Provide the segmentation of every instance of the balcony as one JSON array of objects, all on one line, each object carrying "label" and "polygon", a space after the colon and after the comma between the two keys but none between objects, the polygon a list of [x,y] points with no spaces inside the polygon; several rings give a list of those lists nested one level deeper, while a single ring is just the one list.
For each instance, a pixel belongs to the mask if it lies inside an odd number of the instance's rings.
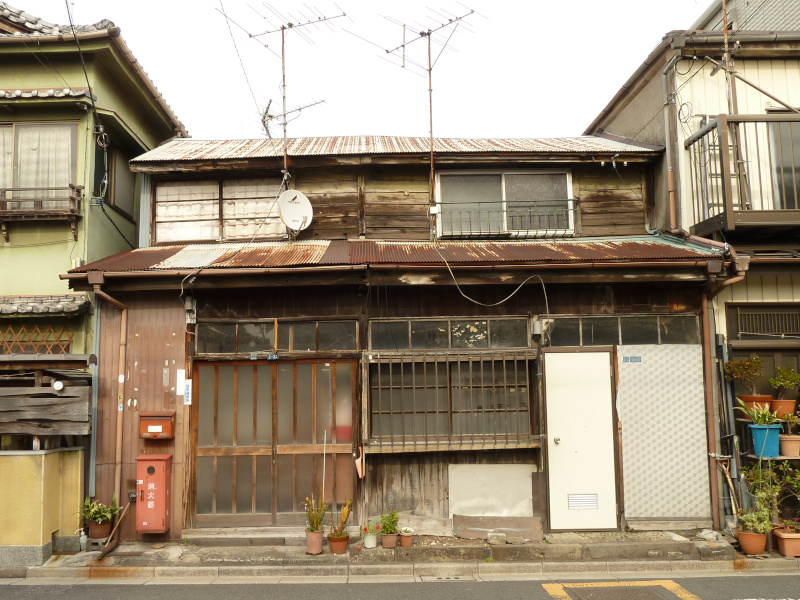
[{"label": "balcony", "polygon": [[765,115],[720,115],[687,139],[684,145],[689,152],[689,174],[695,233],[702,236],[721,231],[748,231],[752,233],[776,233],[782,230],[800,230],[800,114],[769,114]]},{"label": "balcony", "polygon": [[71,184],[65,187],[17,188],[0,188],[0,225],[5,242],[9,241],[8,223],[14,221],[41,220],[64,220],[70,223],[74,239],[77,240],[77,230],[76,223],[81,217],[81,198],[83,187]]},{"label": "balcony", "polygon": [[573,199],[568,200],[448,202],[438,204],[437,236],[444,238],[543,238],[566,237],[574,235],[578,200]]}]

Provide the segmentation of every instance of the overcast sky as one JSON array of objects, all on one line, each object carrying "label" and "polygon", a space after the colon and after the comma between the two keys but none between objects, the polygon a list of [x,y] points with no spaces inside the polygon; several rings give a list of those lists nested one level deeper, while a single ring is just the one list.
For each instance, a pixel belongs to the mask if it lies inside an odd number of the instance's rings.
[{"label": "overcast sky", "polygon": [[[433,44],[433,130],[436,137],[552,137],[580,135],[668,31],[689,28],[712,0],[468,0],[416,1],[351,0],[294,2],[287,0],[127,0],[71,0],[76,24],[91,24],[107,17],[120,27],[125,41],[194,139],[264,138],[259,115],[271,98],[270,113],[281,113],[281,33],[277,32],[254,38],[247,36],[279,28],[283,18],[296,24],[320,14],[332,17],[344,11],[348,16],[332,19],[329,26],[308,26],[286,32],[287,106],[289,110],[323,100],[322,104],[304,109],[288,126],[288,137],[343,135],[381,135],[428,136],[429,122],[427,73],[411,63],[427,67],[427,44],[418,31],[439,26],[449,17],[474,12],[458,25],[443,53],[441,43]],[[11,0],[10,4],[52,23],[68,23],[64,0]],[[407,69],[384,51],[403,44],[403,23],[407,24]],[[444,29],[433,39],[445,42],[453,26]],[[282,137],[279,125],[273,120],[271,135]],[[221,16],[222,6],[234,23]]]}]

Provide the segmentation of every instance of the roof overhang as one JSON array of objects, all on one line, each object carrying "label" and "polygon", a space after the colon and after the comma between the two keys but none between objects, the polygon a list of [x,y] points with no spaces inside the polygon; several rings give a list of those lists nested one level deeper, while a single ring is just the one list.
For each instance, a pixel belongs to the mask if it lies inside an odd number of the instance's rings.
[{"label": "roof overhang", "polygon": [[93,354],[5,354],[0,356],[0,371],[29,370],[49,370],[82,369],[97,364],[97,357]]}]

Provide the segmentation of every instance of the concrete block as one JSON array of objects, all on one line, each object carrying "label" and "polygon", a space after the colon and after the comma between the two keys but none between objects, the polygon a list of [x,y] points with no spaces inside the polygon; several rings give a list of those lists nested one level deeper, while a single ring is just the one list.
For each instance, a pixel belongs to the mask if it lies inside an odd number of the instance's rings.
[{"label": "concrete block", "polygon": [[507,537],[505,533],[492,531],[487,534],[487,542],[491,545],[501,545],[507,543]]},{"label": "concrete block", "polygon": [[670,572],[670,561],[664,560],[633,560],[631,561],[611,561],[607,563],[609,573],[650,572]]},{"label": "concrete block", "polygon": [[36,566],[43,565],[52,555],[52,542],[48,541],[47,543],[41,546],[0,546],[0,567],[9,567]]},{"label": "concrete block", "polygon": [[414,578],[414,565],[410,563],[398,564],[391,564],[383,563],[381,564],[351,564],[349,567],[349,574],[351,577],[356,576],[380,576],[382,581],[384,576],[406,576]]},{"label": "concrete block", "polygon": [[155,567],[134,567],[112,566],[96,566],[90,568],[90,578],[95,579],[150,579],[154,578]]},{"label": "concrete block", "polygon": [[543,573],[608,573],[608,566],[606,562],[589,561],[571,562],[544,562],[542,565]]},{"label": "concrete block", "polygon": [[72,536],[52,536],[52,551],[60,553],[65,552],[80,552],[80,540],[79,536],[70,535]]},{"label": "concrete block", "polygon": [[482,577],[490,575],[505,575],[516,574],[521,575],[542,574],[542,562],[484,562],[477,564],[478,571],[478,575]]},{"label": "concrete block", "polygon": [[505,533],[507,537],[518,537],[540,543],[544,538],[541,517],[511,517],[477,516],[453,515],[453,529],[457,537],[464,539],[487,539],[489,532]]},{"label": "concrete block", "polygon": [[284,566],[280,565],[268,566],[259,565],[255,566],[218,566],[218,576],[227,578],[248,577],[282,577],[284,574]]},{"label": "concrete block", "polygon": [[433,576],[434,577],[459,576],[472,576],[477,575],[478,571],[477,563],[469,562],[464,563],[420,563],[414,565],[414,573],[415,577]]},{"label": "concrete block", "polygon": [[414,546],[407,548],[401,548],[399,547],[394,550],[394,560],[398,562],[412,562],[416,563],[439,562],[466,561],[482,561],[486,558],[490,557],[492,550],[487,546],[471,546],[467,547],[438,545],[436,546]]},{"label": "concrete block", "polygon": [[217,578],[219,567],[201,566],[169,567],[165,566],[154,567],[154,576],[156,579],[163,578]]},{"label": "concrete block", "polygon": [[695,545],[702,560],[733,560],[736,554],[734,548],[729,544],[723,540],[718,542],[696,542]]},{"label": "concrete block", "polygon": [[626,560],[649,559],[662,559],[684,557],[695,557],[695,546],[691,541],[681,542],[667,541],[651,542],[643,541],[641,542],[615,542],[587,544],[584,549],[584,557],[593,560]]},{"label": "concrete block", "polygon": [[733,561],[733,569],[736,571],[798,571],[798,559],[794,558],[770,558],[763,559],[741,558]]},{"label": "concrete block", "polygon": [[338,565],[310,565],[290,565],[284,566],[284,576],[287,577],[348,577],[348,564]]},{"label": "concrete block", "polygon": [[25,578],[27,571],[27,567],[0,567],[0,579],[13,578]]},{"label": "concrete block", "polygon": [[690,571],[728,572],[734,571],[733,561],[708,561],[692,559],[686,560],[677,560],[671,561],[671,572]]},{"label": "concrete block", "polygon": [[533,543],[535,544],[495,546],[491,546],[491,554],[494,559],[500,561],[528,561],[555,560],[567,559],[572,560],[579,560],[582,558],[583,546],[580,544],[557,544]]},{"label": "concrete block", "polygon": [[69,579],[90,578],[91,567],[63,568],[37,567],[35,568],[29,568],[26,575],[27,579],[32,579],[36,578],[47,579],[57,578],[62,579],[68,578]]}]

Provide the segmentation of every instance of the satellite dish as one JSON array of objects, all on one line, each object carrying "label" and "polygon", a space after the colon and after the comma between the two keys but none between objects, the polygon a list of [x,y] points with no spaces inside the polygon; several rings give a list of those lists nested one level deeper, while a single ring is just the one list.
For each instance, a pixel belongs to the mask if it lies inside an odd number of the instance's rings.
[{"label": "satellite dish", "polygon": [[289,230],[296,232],[306,229],[310,225],[313,215],[313,210],[310,201],[303,193],[296,190],[286,190],[278,197],[278,206],[280,218]]}]

